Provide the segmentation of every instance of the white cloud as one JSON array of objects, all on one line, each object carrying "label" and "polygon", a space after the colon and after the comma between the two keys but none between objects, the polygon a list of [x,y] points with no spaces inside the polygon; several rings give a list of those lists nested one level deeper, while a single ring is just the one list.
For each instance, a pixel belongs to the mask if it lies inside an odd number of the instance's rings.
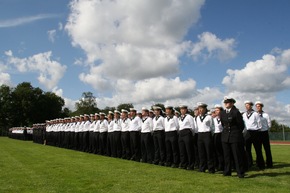
[{"label": "white cloud", "polygon": [[63,30],[63,25],[60,21],[58,24],[58,30],[61,31]]},{"label": "white cloud", "polygon": [[198,36],[199,41],[197,43],[193,43],[192,48],[190,55],[192,56],[194,60],[198,60],[201,56],[204,59],[215,58],[219,59],[221,61],[227,61],[230,59],[234,58],[237,54],[235,50],[234,49],[236,43],[234,39],[227,39],[223,40],[219,39],[216,35],[209,32],[205,32]]},{"label": "white cloud", "polygon": [[17,18],[4,20],[0,20],[0,28],[5,28],[18,26],[23,25],[34,22],[40,20],[52,18],[58,17],[60,15],[54,14],[39,14],[39,15],[24,17]]},{"label": "white cloud", "polygon": [[11,77],[9,73],[6,72],[8,69],[7,65],[3,64],[0,60],[0,85],[4,84],[9,86],[12,85],[11,81]]},{"label": "white cloud", "polygon": [[69,98],[64,97],[63,94],[63,90],[61,88],[55,87],[52,89],[52,93],[53,92],[60,97],[62,97],[64,99],[65,103],[65,105],[64,106],[68,108],[72,111],[73,111],[77,110],[75,108],[75,104],[77,101],[78,100],[73,100]]},{"label": "white cloud", "polygon": [[[204,2],[204,0],[193,1],[189,0],[179,1],[172,1],[164,0],[156,1],[150,0],[144,1],[140,0],[132,1],[125,0],[121,1],[111,1],[86,0],[82,1],[73,1],[70,5],[71,11],[65,28],[72,39],[72,44],[79,47],[84,50],[87,56],[87,61],[91,66],[89,73],[80,73],[80,80],[91,85],[96,89],[100,91],[104,91],[115,88],[110,84],[120,79],[124,79],[136,81],[164,76],[176,76],[179,70],[179,58],[186,50],[190,44],[189,42],[183,42],[183,38],[191,25],[197,22],[200,16],[200,9]],[[89,22],[93,18],[94,22]]]},{"label": "white cloud", "polygon": [[18,71],[22,73],[30,72],[34,72],[39,73],[38,80],[38,81],[48,89],[51,90],[58,84],[58,82],[63,76],[66,70],[66,66],[61,64],[57,61],[51,59],[52,55],[51,51],[37,54],[30,57],[24,58],[18,58],[14,56],[11,50],[5,52],[7,59],[8,64],[15,66]]},{"label": "white cloud", "polygon": [[227,70],[227,76],[223,79],[222,83],[230,90],[238,91],[243,92],[248,92],[246,93],[252,92],[256,93],[257,92],[275,92],[280,91],[284,89],[289,88],[290,84],[290,78],[287,72],[287,65],[289,65],[290,50],[285,50],[280,55],[276,56],[268,54],[263,56],[262,59],[247,63],[243,69],[239,70],[233,70],[231,69]]},{"label": "white cloud", "polygon": [[0,71],[0,85],[5,84],[5,85],[9,85],[10,87],[11,83],[11,79],[10,74],[3,72]]},{"label": "white cloud", "polygon": [[56,34],[56,30],[54,29],[52,30],[50,30],[47,32],[49,40],[52,42],[56,41],[55,40]]}]

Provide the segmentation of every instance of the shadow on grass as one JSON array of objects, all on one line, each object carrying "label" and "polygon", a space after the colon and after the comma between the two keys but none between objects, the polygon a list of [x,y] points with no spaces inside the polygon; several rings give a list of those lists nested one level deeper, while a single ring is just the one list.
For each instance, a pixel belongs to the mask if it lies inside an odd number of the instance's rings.
[{"label": "shadow on grass", "polygon": [[[286,168],[290,168],[290,163],[279,162],[275,162],[274,166],[273,168],[269,168],[263,171],[263,173],[260,173],[250,174],[246,177],[249,178],[253,178],[261,176],[275,177],[280,176],[290,176],[290,172],[286,171],[276,172],[278,171],[274,171],[272,170]],[[255,171],[257,170],[253,170],[251,171]]]},{"label": "shadow on grass", "polygon": [[270,171],[267,173],[259,173],[245,176],[247,177],[245,178],[253,178],[261,176],[275,177],[280,176],[290,176],[290,172],[270,172]]},{"label": "shadow on grass", "polygon": [[274,165],[274,167],[270,169],[278,169],[288,167],[290,167],[290,163],[279,162],[275,162]]}]

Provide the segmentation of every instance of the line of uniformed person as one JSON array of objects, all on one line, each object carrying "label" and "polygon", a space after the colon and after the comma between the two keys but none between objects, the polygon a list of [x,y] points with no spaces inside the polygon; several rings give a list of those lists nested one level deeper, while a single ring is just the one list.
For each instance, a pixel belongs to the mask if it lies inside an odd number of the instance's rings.
[{"label": "line of uniformed person", "polygon": [[[194,117],[189,114],[188,107],[184,105],[179,106],[180,113],[176,112],[172,106],[166,106],[164,113],[160,107],[154,106],[153,111],[143,107],[139,114],[133,107],[128,111],[124,109],[106,114],[102,112],[98,114],[84,115],[69,118],[52,120],[47,122],[46,131],[46,144],[71,149],[103,155],[176,168],[176,167],[189,170],[196,169],[201,172],[215,173],[217,171],[222,171],[225,176],[231,175],[232,168],[235,168],[239,177],[244,177],[246,169],[252,165],[253,160],[250,156],[250,151],[251,143],[253,143],[257,154],[257,164],[260,169],[264,169],[263,156],[261,158],[262,135],[266,136],[262,143],[266,147],[267,163],[268,167],[272,167],[272,161],[269,142],[269,135],[267,139],[267,134],[269,126],[266,129],[266,121],[264,122],[265,128],[259,132],[259,137],[255,136],[257,132],[252,132],[253,128],[249,127],[251,115],[245,114],[242,115],[234,105],[235,99],[227,97],[224,99],[225,109],[220,105],[216,105],[213,110],[209,112],[205,103],[198,103],[196,108],[194,108]],[[261,120],[262,115],[267,119],[268,115],[260,109],[257,116],[251,111],[257,119]],[[256,105],[263,105],[260,101]],[[244,131],[248,131],[246,135]]]}]

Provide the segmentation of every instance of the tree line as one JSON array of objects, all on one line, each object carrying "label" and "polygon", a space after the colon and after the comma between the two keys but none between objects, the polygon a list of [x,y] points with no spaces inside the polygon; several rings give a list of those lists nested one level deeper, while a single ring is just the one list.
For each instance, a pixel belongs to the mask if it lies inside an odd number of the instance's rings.
[{"label": "tree line", "polygon": [[[106,107],[103,109],[99,109],[97,105],[96,98],[92,92],[83,92],[80,99],[75,103],[75,112],[63,106],[65,105],[64,99],[52,92],[45,92],[41,89],[37,87],[35,88],[28,82],[24,82],[19,84],[15,87],[11,87],[4,84],[0,86],[0,135],[7,135],[9,128],[14,127],[18,127],[31,126],[35,123],[43,123],[47,120],[51,120],[57,118],[61,118],[68,117],[85,114],[90,114],[102,112],[107,113],[110,111],[125,109],[129,110],[130,108],[135,107],[130,103],[125,103],[121,104],[116,107]],[[290,129],[287,125],[279,124],[276,120],[272,120],[272,126],[270,131],[275,132],[279,132],[283,130],[290,131]],[[164,104],[156,104],[163,109],[164,109]],[[177,106],[176,110],[180,109]]]}]

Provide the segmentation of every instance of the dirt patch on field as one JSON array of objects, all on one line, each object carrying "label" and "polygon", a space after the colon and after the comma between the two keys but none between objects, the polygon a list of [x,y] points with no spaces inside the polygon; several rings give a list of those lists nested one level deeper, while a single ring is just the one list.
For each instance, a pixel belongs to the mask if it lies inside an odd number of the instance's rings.
[{"label": "dirt patch on field", "polygon": [[273,145],[290,145],[290,141],[271,141],[269,142]]}]

